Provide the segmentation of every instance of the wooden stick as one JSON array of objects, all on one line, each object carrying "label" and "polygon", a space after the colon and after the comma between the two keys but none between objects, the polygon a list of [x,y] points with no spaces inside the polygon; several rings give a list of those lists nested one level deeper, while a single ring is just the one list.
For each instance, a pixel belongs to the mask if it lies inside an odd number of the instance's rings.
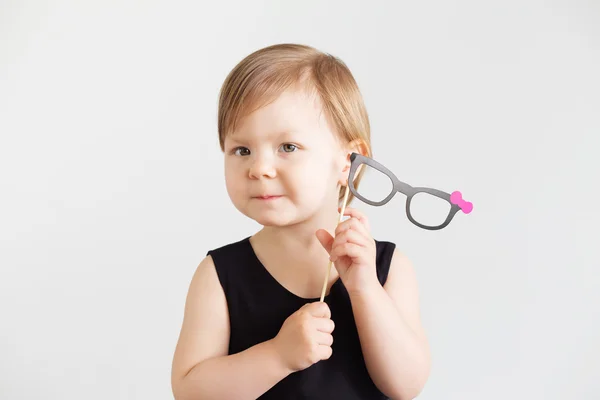
[{"label": "wooden stick", "polygon": [[[325,294],[330,275],[330,271],[333,263],[332,261],[329,261],[326,276],[323,285],[320,300],[322,303],[324,300]],[[339,225],[342,219],[345,212],[346,205],[349,193],[349,186],[346,186],[346,188],[342,206],[336,227]]]}]

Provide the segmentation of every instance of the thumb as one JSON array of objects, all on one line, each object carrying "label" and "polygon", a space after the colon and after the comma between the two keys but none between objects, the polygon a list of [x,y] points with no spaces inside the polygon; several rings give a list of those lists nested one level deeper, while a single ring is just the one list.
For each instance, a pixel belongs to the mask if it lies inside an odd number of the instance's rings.
[{"label": "thumb", "polygon": [[323,229],[318,229],[316,232],[316,237],[327,252],[330,253],[334,238],[330,233]]}]

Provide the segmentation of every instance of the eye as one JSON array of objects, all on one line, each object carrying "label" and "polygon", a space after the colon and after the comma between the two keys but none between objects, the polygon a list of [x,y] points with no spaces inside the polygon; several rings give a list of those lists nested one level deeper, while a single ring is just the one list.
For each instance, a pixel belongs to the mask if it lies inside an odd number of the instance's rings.
[{"label": "eye", "polygon": [[238,147],[234,150],[233,154],[235,155],[239,155],[243,156],[245,155],[249,155],[250,153],[249,149],[248,149],[244,147]]},{"label": "eye", "polygon": [[289,143],[285,143],[287,144],[283,144],[282,147],[285,153],[286,152],[294,152],[297,148],[297,146],[293,144]]}]

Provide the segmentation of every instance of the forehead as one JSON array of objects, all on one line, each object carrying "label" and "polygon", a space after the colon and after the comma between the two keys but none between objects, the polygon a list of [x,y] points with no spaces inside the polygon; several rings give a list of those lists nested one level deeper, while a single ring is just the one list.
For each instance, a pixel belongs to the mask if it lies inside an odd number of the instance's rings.
[{"label": "forehead", "polygon": [[238,122],[235,130],[225,140],[239,141],[255,138],[266,139],[272,135],[300,133],[306,139],[325,139],[333,137],[333,133],[327,121],[318,95],[299,89],[288,89],[281,93],[277,98],[242,118]]}]

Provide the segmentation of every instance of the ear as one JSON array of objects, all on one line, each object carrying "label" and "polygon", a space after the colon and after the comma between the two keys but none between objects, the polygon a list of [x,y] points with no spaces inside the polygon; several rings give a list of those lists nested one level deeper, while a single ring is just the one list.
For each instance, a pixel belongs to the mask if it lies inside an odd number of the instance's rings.
[{"label": "ear", "polygon": [[349,142],[343,150],[343,158],[344,156],[343,166],[341,170],[339,179],[338,184],[342,186],[347,186],[347,182],[349,173],[351,166],[351,162],[350,158],[352,153],[358,153],[362,155],[369,156],[369,147],[364,140],[359,138]]}]

